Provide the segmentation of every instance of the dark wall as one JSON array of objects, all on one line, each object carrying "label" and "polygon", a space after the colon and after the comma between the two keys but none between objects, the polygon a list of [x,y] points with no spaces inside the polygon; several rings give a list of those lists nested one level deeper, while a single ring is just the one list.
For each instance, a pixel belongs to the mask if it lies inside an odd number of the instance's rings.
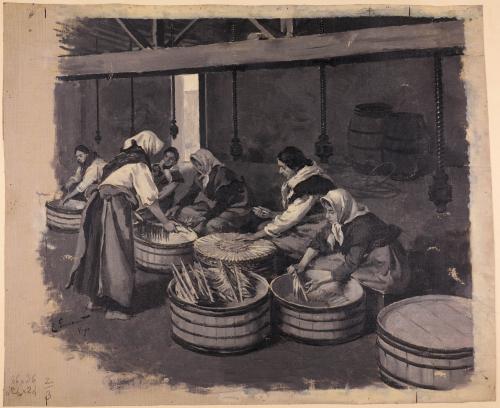
[{"label": "dark wall", "polygon": [[[55,96],[56,102],[55,122],[57,126],[57,145],[54,164],[58,180],[62,181],[75,171],[76,165],[73,156],[74,147],[79,144],[84,144],[95,150],[104,158],[108,160],[118,153],[125,139],[131,135],[131,97],[130,79],[99,80],[100,100],[100,133],[103,140],[98,145],[95,140],[96,130],[96,89],[94,80],[66,82],[56,84]],[[147,129],[154,131],[165,143],[170,144],[170,137],[168,131],[170,116],[170,84],[168,78],[164,77],[134,78],[135,128],[136,132]]]},{"label": "dark wall", "polygon": [[[296,145],[312,156],[314,152],[314,144],[320,132],[319,109],[319,67],[303,67],[297,68],[247,71],[238,74],[238,96],[239,130],[247,160],[257,162],[271,162],[282,147],[291,144]],[[433,60],[429,58],[412,59],[340,65],[335,67],[327,66],[327,109],[328,133],[338,153],[345,153],[347,130],[355,105],[362,103],[383,102],[392,105],[395,111],[404,111],[422,113],[428,125],[430,134],[434,135],[434,87]],[[445,135],[448,149],[446,158],[447,164],[453,166],[462,165],[467,162],[467,144],[465,140],[466,114],[466,100],[464,88],[460,78],[460,57],[446,57],[443,62],[444,114]],[[208,145],[218,156],[225,160],[230,159],[229,144],[232,134],[231,73],[212,73],[207,75],[207,123]]]}]

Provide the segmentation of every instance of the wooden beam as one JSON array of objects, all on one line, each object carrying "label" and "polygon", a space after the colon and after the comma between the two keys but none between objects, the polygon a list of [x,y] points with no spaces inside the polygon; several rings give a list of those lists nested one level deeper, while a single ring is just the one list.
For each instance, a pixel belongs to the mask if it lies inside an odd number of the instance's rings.
[{"label": "wooden beam", "polygon": [[249,19],[252,24],[263,34],[268,38],[271,39],[275,39],[275,36],[272,35],[270,31],[265,28],[261,23],[259,23],[257,19]]},{"label": "wooden beam", "polygon": [[366,29],[327,34],[273,39],[262,41],[245,41],[185,47],[178,47],[152,50],[146,53],[138,53],[138,51],[65,58],[60,59],[60,78],[67,77],[73,79],[110,74],[117,75],[159,73],[194,73],[206,70],[214,70],[229,69],[235,66],[263,66],[279,63],[288,63],[306,61],[330,60],[390,53],[409,50],[416,53],[422,51],[465,47],[463,21],[446,22]]},{"label": "wooden beam", "polygon": [[192,20],[184,27],[174,39],[173,42],[173,46],[176,46],[184,37],[187,33],[191,30],[198,20],[199,19],[196,19]]},{"label": "wooden beam", "polygon": [[164,20],[160,19],[161,20],[157,20],[156,35],[156,43],[158,47],[165,47],[165,24]]},{"label": "wooden beam", "polygon": [[147,41],[128,23],[119,18],[115,18],[115,20],[122,28],[127,34],[132,41],[141,49],[147,48],[151,48],[151,47]]}]

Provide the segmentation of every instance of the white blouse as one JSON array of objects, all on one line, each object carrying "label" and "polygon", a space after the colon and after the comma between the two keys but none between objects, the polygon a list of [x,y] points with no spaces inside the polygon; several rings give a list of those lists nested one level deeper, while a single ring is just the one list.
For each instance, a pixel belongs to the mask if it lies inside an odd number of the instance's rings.
[{"label": "white blouse", "polygon": [[92,184],[101,182],[102,177],[103,169],[107,162],[100,158],[96,158],[89,166],[85,172],[85,173],[82,177],[82,168],[78,166],[78,168],[74,175],[69,179],[73,182],[78,184],[75,189],[79,192],[82,193]]},{"label": "white blouse", "polygon": [[139,203],[139,209],[150,206],[156,201],[158,200],[158,190],[156,185],[155,185],[151,171],[145,163],[131,163],[123,166],[108,176],[100,185],[110,185],[118,187],[123,187],[135,193],[135,195]]},{"label": "white blouse", "polygon": [[317,201],[317,196],[311,195],[305,195],[294,200],[287,208],[284,212],[276,216],[273,221],[266,226],[264,230],[270,237],[276,237],[300,223]]}]

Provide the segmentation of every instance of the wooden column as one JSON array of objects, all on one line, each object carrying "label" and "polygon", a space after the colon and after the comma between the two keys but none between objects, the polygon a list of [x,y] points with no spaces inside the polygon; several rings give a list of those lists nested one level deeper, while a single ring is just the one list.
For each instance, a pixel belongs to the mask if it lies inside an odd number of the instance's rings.
[{"label": "wooden column", "polygon": [[452,201],[452,188],[448,181],[448,176],[445,171],[444,160],[445,143],[444,136],[444,115],[443,96],[442,73],[442,57],[438,52],[434,56],[434,86],[435,108],[436,146],[436,152],[437,166],[433,177],[433,181],[429,189],[429,199],[436,205],[437,213],[442,213],[446,212],[447,204]]}]

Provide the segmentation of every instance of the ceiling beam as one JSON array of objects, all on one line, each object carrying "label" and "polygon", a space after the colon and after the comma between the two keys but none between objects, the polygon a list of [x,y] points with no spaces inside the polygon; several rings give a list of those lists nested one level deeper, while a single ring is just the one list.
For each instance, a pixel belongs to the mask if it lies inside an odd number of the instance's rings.
[{"label": "ceiling beam", "polygon": [[242,41],[230,43],[221,43],[188,47],[178,47],[153,50],[144,54],[137,51],[86,56],[60,58],[60,78],[75,79],[110,74],[116,75],[178,72],[194,73],[206,70],[215,70],[228,69],[235,66],[263,66],[280,63],[290,63],[306,61],[332,60],[365,55],[391,53],[406,51],[433,50],[465,47],[463,21],[453,21],[403,26],[395,26],[357,30],[320,35],[298,36],[291,38],[281,38],[262,41]]},{"label": "ceiling beam", "polygon": [[115,18],[115,20],[122,28],[127,34],[132,41],[141,49],[150,48],[152,48],[147,40],[136,30],[133,27],[130,23],[123,20],[119,18]]}]

